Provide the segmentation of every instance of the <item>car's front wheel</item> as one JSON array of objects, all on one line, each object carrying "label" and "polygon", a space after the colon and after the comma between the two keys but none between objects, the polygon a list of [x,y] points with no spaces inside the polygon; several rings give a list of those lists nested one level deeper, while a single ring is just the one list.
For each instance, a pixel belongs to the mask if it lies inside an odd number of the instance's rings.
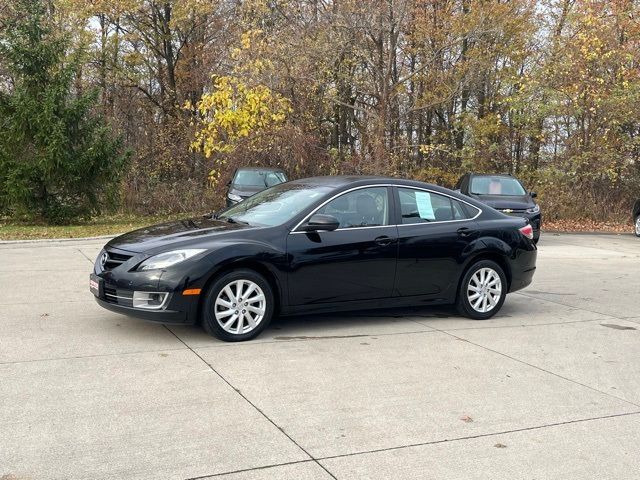
[{"label": "car's front wheel", "polygon": [[638,214],[635,218],[634,225],[635,236],[640,237],[640,214]]},{"label": "car's front wheel", "polygon": [[267,326],[271,320],[274,310],[274,300],[273,291],[269,283],[263,276],[252,270],[246,269],[239,269],[227,273],[216,279],[207,291],[202,310],[202,323],[205,330],[210,334],[224,341],[240,341],[252,339],[261,333]]},{"label": "car's front wheel", "polygon": [[488,319],[497,313],[505,301],[507,290],[507,282],[503,269],[495,262],[488,260],[480,260],[473,264],[467,270],[462,280],[458,294],[457,306],[459,313],[470,318],[480,320]]}]

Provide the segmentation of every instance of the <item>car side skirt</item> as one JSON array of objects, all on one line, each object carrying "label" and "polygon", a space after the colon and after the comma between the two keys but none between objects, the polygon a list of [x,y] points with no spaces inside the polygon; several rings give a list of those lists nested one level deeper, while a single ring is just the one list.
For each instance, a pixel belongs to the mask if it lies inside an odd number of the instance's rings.
[{"label": "car side skirt", "polygon": [[433,298],[433,296],[410,296],[408,297],[391,297],[362,301],[354,301],[327,303],[310,304],[291,306],[284,306],[281,308],[280,315],[287,316],[298,314],[309,314],[322,313],[341,312],[358,310],[379,309],[415,306],[445,305],[454,303],[456,298]]}]

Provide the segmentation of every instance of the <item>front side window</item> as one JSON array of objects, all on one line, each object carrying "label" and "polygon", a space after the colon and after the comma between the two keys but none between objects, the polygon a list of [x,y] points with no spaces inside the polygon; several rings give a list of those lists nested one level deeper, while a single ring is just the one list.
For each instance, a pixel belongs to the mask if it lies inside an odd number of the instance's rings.
[{"label": "front side window", "polygon": [[470,219],[477,214],[478,210],[463,203],[447,196],[425,191],[405,188],[398,188],[400,204],[402,224],[409,224],[435,222]]},{"label": "front side window", "polygon": [[388,196],[386,187],[373,187],[355,190],[344,194],[334,199],[321,208],[315,213],[330,215],[336,218],[340,223],[339,228],[353,228],[371,226],[383,226],[389,224],[389,207]]},{"label": "front side window", "polygon": [[511,177],[499,176],[477,176],[472,178],[470,188],[470,193],[478,195],[494,195],[517,196],[527,195],[525,190],[517,179]]}]

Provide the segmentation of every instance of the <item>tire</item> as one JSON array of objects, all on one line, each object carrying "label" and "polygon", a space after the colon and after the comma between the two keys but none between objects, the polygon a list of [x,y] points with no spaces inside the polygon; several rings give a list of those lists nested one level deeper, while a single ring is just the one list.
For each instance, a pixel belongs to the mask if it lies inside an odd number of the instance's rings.
[{"label": "tire", "polygon": [[[502,268],[495,262],[488,260],[479,260],[471,265],[465,273],[460,284],[456,306],[460,314],[467,317],[478,320],[484,320],[490,318],[500,310],[505,300],[508,288],[506,276]],[[487,290],[483,283],[478,283],[483,277],[487,279],[487,284],[499,287],[499,293],[496,294],[495,288]],[[472,297],[477,294],[480,294],[479,301],[479,307],[476,307],[478,301]],[[472,292],[471,287],[484,289],[479,292]],[[487,301],[485,305],[483,292],[487,293],[486,297]],[[499,279],[499,283],[495,282],[495,278]],[[491,306],[492,301],[496,303]],[[486,311],[482,311],[484,306]]]},{"label": "tire", "polygon": [[538,243],[540,239],[540,235],[541,235],[539,231],[536,235],[534,232],[534,236],[533,241],[535,244],[539,244]]},{"label": "tire", "polygon": [[[259,335],[269,324],[273,316],[275,303],[272,287],[264,277],[255,271],[247,269],[239,269],[224,274],[213,282],[207,291],[202,310],[202,325],[206,332],[224,341],[232,342],[249,340]],[[240,288],[240,295],[249,294],[248,302],[237,293]],[[254,326],[250,325],[253,320]]]},{"label": "tire", "polygon": [[634,232],[637,237],[640,237],[640,214],[637,214],[634,220]]}]

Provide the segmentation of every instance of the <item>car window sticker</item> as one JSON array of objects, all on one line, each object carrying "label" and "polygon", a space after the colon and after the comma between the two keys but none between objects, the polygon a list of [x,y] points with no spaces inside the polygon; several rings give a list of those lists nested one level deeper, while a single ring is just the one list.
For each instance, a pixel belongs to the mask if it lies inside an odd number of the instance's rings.
[{"label": "car window sticker", "polygon": [[434,213],[430,194],[427,192],[415,191],[415,197],[419,215],[421,218],[429,220],[435,220],[435,215]]}]

